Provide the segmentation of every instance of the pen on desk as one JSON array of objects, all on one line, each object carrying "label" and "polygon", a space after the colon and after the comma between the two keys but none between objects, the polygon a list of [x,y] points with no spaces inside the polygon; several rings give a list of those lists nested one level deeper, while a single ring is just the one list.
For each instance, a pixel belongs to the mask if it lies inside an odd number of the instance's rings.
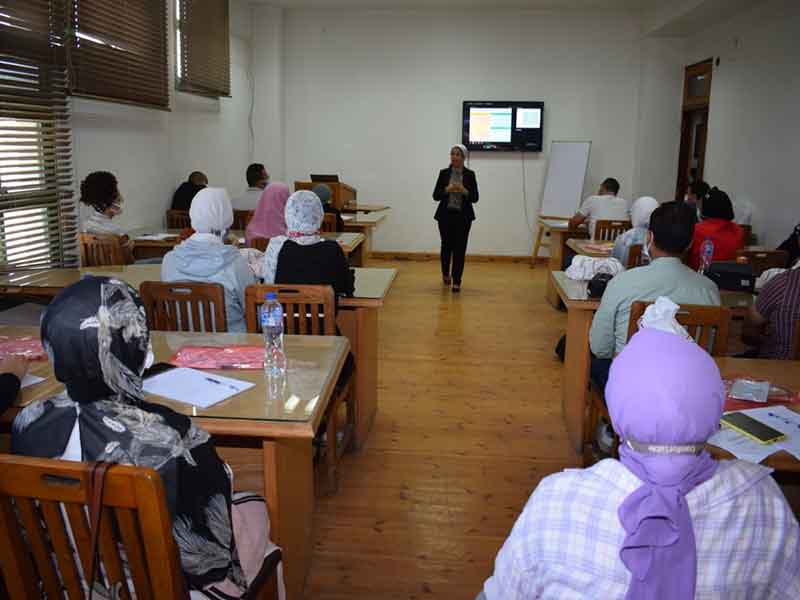
[{"label": "pen on desk", "polygon": [[207,376],[205,378],[206,381],[219,385],[222,385],[227,387],[233,390],[238,393],[240,391],[237,387],[230,384],[227,384],[223,382]]}]

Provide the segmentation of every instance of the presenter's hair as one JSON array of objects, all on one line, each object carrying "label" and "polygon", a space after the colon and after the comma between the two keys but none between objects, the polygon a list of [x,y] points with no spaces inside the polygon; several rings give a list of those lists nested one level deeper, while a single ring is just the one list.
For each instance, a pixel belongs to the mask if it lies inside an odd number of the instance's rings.
[{"label": "presenter's hair", "polygon": [[679,256],[688,248],[692,241],[694,230],[696,214],[694,208],[686,203],[673,201],[661,204],[651,215],[649,226],[649,230],[653,233],[654,243],[659,249],[672,255]]},{"label": "presenter's hair", "polygon": [[616,195],[618,194],[620,188],[620,184],[616,179],[612,178],[606,178],[601,185],[608,191]]}]

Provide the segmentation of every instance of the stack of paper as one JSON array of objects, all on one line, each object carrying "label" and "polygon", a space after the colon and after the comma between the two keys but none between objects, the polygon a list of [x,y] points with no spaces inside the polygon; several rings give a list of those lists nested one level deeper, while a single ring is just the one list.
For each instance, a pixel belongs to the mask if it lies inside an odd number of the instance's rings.
[{"label": "stack of paper", "polygon": [[784,406],[771,406],[739,411],[785,434],[786,439],[770,444],[762,444],[728,427],[724,427],[707,442],[724,449],[740,459],[758,463],[772,454],[785,450],[800,461],[800,414],[791,410]]},{"label": "stack of paper", "polygon": [[178,237],[175,233],[153,233],[151,234],[143,234],[136,237],[135,239],[140,240],[152,240],[161,241]]},{"label": "stack of paper", "polygon": [[158,395],[201,408],[207,408],[254,386],[254,383],[235,379],[188,368],[176,368],[144,380],[143,390],[150,394]]}]

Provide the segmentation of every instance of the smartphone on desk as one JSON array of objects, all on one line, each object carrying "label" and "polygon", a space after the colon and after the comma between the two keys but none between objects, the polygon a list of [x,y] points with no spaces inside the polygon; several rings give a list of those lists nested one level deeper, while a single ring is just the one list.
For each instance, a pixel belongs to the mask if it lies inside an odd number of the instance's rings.
[{"label": "smartphone on desk", "polygon": [[762,444],[770,444],[784,439],[785,435],[781,432],[741,412],[731,412],[722,416],[720,420],[725,425],[754,440]]}]

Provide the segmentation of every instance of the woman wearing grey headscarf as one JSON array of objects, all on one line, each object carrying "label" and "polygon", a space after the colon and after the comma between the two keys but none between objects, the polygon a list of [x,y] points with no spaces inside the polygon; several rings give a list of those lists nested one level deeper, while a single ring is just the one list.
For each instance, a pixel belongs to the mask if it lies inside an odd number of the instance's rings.
[{"label": "woman wearing grey headscarf", "polygon": [[475,217],[473,206],[480,198],[475,173],[464,165],[467,154],[467,148],[459,143],[450,149],[450,166],[440,171],[433,194],[433,199],[439,203],[435,216],[439,228],[441,240],[441,262],[443,281],[446,286],[451,284],[454,292],[460,291],[463,270],[469,232]]},{"label": "woman wearing grey headscarf", "polygon": [[311,190],[319,197],[325,214],[331,214],[335,215],[336,221],[336,232],[344,232],[344,222],[341,216],[341,211],[334,206],[332,200],[332,191],[330,187],[324,183],[320,183]]}]

